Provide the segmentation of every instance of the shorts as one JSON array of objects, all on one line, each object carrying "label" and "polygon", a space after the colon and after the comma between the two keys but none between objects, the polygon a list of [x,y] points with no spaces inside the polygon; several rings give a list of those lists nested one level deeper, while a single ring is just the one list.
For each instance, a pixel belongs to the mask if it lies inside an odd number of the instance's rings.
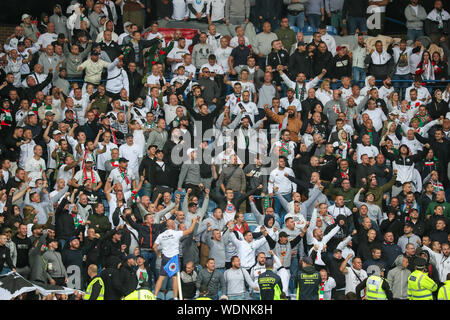
[{"label": "shorts", "polygon": [[[165,266],[172,257],[167,257],[163,255],[162,256],[161,261],[161,265],[160,269],[159,276],[169,276],[164,268]],[[178,258],[178,265],[181,266],[180,261]]]}]

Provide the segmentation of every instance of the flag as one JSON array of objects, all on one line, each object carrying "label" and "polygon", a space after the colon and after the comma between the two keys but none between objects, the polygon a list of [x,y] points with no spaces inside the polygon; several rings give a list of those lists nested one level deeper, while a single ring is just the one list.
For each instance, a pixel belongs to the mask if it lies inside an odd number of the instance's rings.
[{"label": "flag", "polygon": [[180,270],[179,263],[178,255],[175,255],[170,259],[164,267],[164,269],[168,275],[170,277],[171,277],[176,274]]},{"label": "flag", "polygon": [[40,294],[46,296],[51,293],[60,294],[73,294],[75,290],[66,287],[39,283],[35,282],[34,283],[23,278],[20,274],[13,272],[8,273],[8,274],[0,276],[0,300],[10,300],[24,293],[30,292],[38,290]]}]

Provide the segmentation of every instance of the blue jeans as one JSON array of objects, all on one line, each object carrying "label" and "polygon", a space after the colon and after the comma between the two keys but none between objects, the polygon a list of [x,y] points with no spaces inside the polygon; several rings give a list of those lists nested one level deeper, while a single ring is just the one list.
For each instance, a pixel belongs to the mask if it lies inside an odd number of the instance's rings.
[{"label": "blue jeans", "polygon": [[224,274],[224,273],[226,270],[225,266],[224,268],[216,268],[216,270],[217,270],[223,274]]},{"label": "blue jeans", "polygon": [[[409,83],[407,82],[393,82],[393,83],[395,90],[399,92],[399,96],[400,100],[403,99],[406,88],[409,87]],[[395,74],[393,77],[393,80],[410,80],[410,74],[403,75],[399,75]]]},{"label": "blue jeans", "polygon": [[228,296],[228,300],[245,300],[245,294],[241,294],[243,295]]},{"label": "blue jeans", "polygon": [[140,253],[147,263],[148,265],[147,269],[149,273],[152,280],[152,283],[155,284],[159,274],[157,273],[156,266],[156,261],[157,257],[155,252],[154,251],[146,250],[142,250],[141,248]]},{"label": "blue jeans", "polygon": [[304,26],[305,20],[304,21],[305,16],[304,12],[302,12],[295,16],[291,15],[288,14],[287,16],[289,23],[290,26],[297,26],[301,32]]},{"label": "blue jeans", "polygon": [[1,270],[0,275],[4,275],[12,271],[12,269],[5,267],[3,267],[2,272]]},{"label": "blue jeans", "polygon": [[367,27],[367,19],[364,17],[350,17],[349,15],[347,22],[348,31],[349,35],[353,35],[356,33],[356,29],[360,29],[359,30],[360,33],[369,31],[368,30]]},{"label": "blue jeans", "polygon": [[144,183],[142,189],[143,195],[146,196],[150,197],[151,198],[152,189],[152,185],[149,183]]},{"label": "blue jeans", "polygon": [[296,276],[298,269],[299,264],[297,254],[298,256],[298,251],[296,255],[297,256],[295,256],[291,258],[290,271],[291,276],[289,282],[289,292],[291,293],[295,293],[296,291],[295,285],[294,284],[294,280]]},{"label": "blue jeans", "polygon": [[253,295],[253,300],[260,300],[260,293],[258,292],[254,292],[252,293]]},{"label": "blue jeans", "polygon": [[424,32],[423,30],[409,29],[407,31],[407,40],[410,40],[415,41],[420,37],[424,36]]},{"label": "blue jeans", "polygon": [[366,71],[362,68],[356,67],[352,67],[352,80],[353,84],[356,84],[360,86],[360,87],[364,87],[364,83],[366,75],[365,72]]},{"label": "blue jeans", "polygon": [[317,14],[307,14],[306,17],[307,15],[308,24],[312,27],[317,29],[319,26],[321,22],[321,15]]}]

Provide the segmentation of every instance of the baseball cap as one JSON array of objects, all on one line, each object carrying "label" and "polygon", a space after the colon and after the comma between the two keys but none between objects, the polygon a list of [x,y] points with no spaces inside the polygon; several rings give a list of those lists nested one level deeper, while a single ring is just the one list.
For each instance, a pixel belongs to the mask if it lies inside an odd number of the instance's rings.
[{"label": "baseball cap", "polygon": [[307,44],[303,41],[299,42],[298,41],[298,46],[304,46]]},{"label": "baseball cap", "polygon": [[421,268],[425,267],[426,263],[426,260],[422,258],[418,257],[419,258],[414,259],[414,265],[415,263],[416,267],[420,267]]},{"label": "baseball cap", "polygon": [[22,21],[26,19],[26,18],[30,18],[32,17],[28,14],[23,14],[21,18]]},{"label": "baseball cap", "polygon": [[122,157],[117,160],[120,162],[129,162],[129,160],[125,158]]},{"label": "baseball cap", "polygon": [[342,46],[337,46],[336,51],[340,51],[341,50],[345,48]]},{"label": "baseball cap", "polygon": [[132,254],[130,254],[126,256],[125,259],[125,260],[132,259],[136,259],[136,256]]},{"label": "baseball cap", "polygon": [[321,23],[318,28],[319,29],[326,29],[327,28],[326,24],[322,23]]},{"label": "baseball cap", "polygon": [[69,242],[74,241],[72,240],[78,239],[79,241],[79,238],[75,236],[73,236],[69,238]]},{"label": "baseball cap", "polygon": [[51,111],[46,111],[45,114],[45,116],[52,116],[56,114]]},{"label": "baseball cap", "polygon": [[96,51],[94,51],[90,54],[94,56],[99,56],[99,53]]},{"label": "baseball cap", "polygon": [[54,130],[53,133],[53,135],[61,134],[63,133],[59,130]]}]

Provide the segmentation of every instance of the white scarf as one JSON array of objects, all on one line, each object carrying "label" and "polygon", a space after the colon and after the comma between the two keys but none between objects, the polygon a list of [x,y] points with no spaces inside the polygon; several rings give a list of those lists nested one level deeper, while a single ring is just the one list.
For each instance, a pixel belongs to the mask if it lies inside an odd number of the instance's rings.
[{"label": "white scarf", "polygon": [[438,23],[438,28],[441,29],[443,28],[443,22],[450,19],[450,15],[447,11],[443,10],[442,9],[439,13],[436,9],[434,9],[428,14],[427,19]]}]

